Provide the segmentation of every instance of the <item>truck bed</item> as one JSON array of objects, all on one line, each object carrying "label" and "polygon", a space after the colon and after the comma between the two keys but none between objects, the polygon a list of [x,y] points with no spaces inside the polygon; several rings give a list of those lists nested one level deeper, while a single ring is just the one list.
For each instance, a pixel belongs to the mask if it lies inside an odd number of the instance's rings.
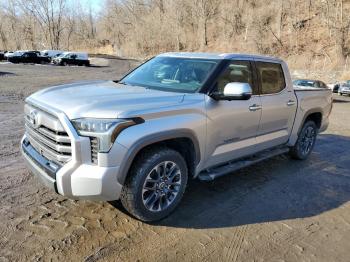
[{"label": "truck bed", "polygon": [[299,130],[303,123],[305,119],[304,118],[311,113],[317,112],[321,112],[322,122],[321,126],[319,128],[319,132],[323,132],[328,126],[329,122],[328,117],[331,112],[332,108],[332,91],[328,89],[321,88],[301,87],[294,87],[294,91],[297,98],[298,105],[294,123],[293,128],[290,139],[290,144],[294,144],[297,139]]}]

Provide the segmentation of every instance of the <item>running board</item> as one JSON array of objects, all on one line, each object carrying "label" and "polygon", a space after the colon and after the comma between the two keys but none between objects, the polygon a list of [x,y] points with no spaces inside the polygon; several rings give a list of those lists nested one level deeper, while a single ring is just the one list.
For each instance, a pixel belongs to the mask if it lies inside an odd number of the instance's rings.
[{"label": "running board", "polygon": [[253,156],[239,160],[227,163],[228,164],[223,165],[213,168],[211,168],[201,172],[198,176],[199,180],[204,181],[212,181],[217,178],[231,173],[240,169],[257,163],[262,161],[273,157],[279,155],[286,153],[290,150],[289,149],[288,147],[279,148],[270,150],[266,150],[259,153]]}]

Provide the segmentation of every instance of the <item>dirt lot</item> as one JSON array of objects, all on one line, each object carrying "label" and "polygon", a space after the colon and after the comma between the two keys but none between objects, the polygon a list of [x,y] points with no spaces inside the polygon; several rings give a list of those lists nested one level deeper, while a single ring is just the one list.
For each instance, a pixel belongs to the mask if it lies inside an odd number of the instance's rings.
[{"label": "dirt lot", "polygon": [[51,260],[76,261],[234,261],[350,261],[350,98],[336,96],[329,129],[319,137],[314,153],[307,161],[294,161],[285,156],[279,156],[211,183],[191,182],[183,201],[175,213],[165,220],[155,224],[146,224],[129,217],[118,204],[68,200],[46,189],[26,169],[19,152],[19,142],[23,132],[23,100],[25,96],[45,86],[85,79],[116,79],[136,63],[132,61],[122,60],[110,60],[110,67],[62,67],[0,64],[0,222],[0,261],[47,261]]}]

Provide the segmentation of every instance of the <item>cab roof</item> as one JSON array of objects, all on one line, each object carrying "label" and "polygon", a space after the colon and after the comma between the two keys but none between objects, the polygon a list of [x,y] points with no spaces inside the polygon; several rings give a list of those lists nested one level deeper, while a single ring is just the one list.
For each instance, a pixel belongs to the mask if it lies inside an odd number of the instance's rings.
[{"label": "cab roof", "polygon": [[230,53],[213,53],[193,52],[167,52],[169,53],[164,53],[157,56],[160,57],[171,57],[188,58],[209,59],[215,59],[219,60],[228,59],[242,59],[261,60],[272,61],[280,63],[284,61],[282,60],[274,57],[257,55],[248,54]]}]

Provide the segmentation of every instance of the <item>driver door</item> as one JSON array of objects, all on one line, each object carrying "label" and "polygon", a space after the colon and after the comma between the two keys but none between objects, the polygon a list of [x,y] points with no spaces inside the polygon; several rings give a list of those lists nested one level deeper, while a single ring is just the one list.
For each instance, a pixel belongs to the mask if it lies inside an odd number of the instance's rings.
[{"label": "driver door", "polygon": [[222,163],[255,153],[257,151],[256,140],[261,114],[261,103],[255,76],[252,65],[250,61],[230,61],[217,79],[214,87],[216,92],[223,93],[224,88],[227,84],[232,82],[249,83],[252,89],[253,93],[252,97],[247,100],[217,101],[208,96],[206,100],[207,113],[208,117],[207,130],[207,155],[209,158],[206,162],[206,167],[208,167]]}]

